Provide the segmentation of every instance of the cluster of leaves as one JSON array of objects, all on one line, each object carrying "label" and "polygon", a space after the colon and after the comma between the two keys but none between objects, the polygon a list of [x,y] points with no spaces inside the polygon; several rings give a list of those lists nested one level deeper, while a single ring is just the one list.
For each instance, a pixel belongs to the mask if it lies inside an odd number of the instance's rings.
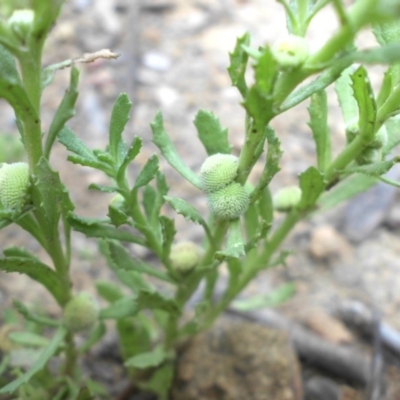
[{"label": "cluster of leaves", "polygon": [[[0,263],[1,271],[23,273],[44,286],[64,311],[72,298],[69,271],[71,255],[70,237],[73,230],[99,240],[99,248],[117,278],[115,282],[101,281],[96,283],[97,292],[106,304],[100,311],[84,342],[77,348],[74,342],[74,333],[64,319],[54,320],[18,301],[13,305],[26,322],[24,329],[5,333],[11,345],[0,365],[0,375],[13,367],[17,378],[1,387],[0,394],[18,392],[21,398],[85,399],[107,394],[96,382],[78,380],[77,360],[104,336],[106,329],[105,320],[114,320],[125,365],[134,379],[143,387],[157,392],[161,399],[167,399],[172,380],[175,345],[180,341],[210,326],[218,316],[260,271],[284,263],[287,252],[278,252],[283,240],[298,221],[316,210],[329,208],[367,188],[380,179],[394,185],[399,185],[382,176],[399,160],[390,156],[391,150],[399,143],[400,81],[400,11],[397,3],[389,0],[360,0],[348,11],[339,0],[332,2],[341,24],[338,30],[317,53],[308,55],[304,44],[295,64],[279,61],[279,50],[266,46],[252,49],[248,33],[239,38],[230,57],[229,76],[243,98],[242,104],[246,111],[246,130],[234,182],[247,188],[250,206],[240,218],[222,220],[211,214],[207,219],[192,205],[183,199],[169,196],[166,176],[159,170],[158,155],[152,155],[133,178],[128,172],[142,148],[142,140],[136,136],[129,145],[122,139],[132,106],[126,93],[118,97],[111,113],[108,145],[103,149],[90,150],[66,124],[74,114],[79,74],[75,67],[71,68],[70,85],[55,114],[47,133],[42,135],[40,123],[40,100],[42,93],[62,63],[41,70],[41,52],[46,35],[56,19],[63,1],[53,1],[51,5],[39,0],[32,1],[33,18],[29,26],[12,30],[9,22],[0,21],[0,94],[13,108],[31,172],[31,201],[21,209],[0,208],[0,228],[15,223],[31,234],[49,255],[53,265],[48,265],[23,248],[5,248]],[[309,124],[316,148],[315,164],[299,174],[300,199],[286,210],[285,218],[274,224],[274,201],[268,186],[279,170],[282,152],[278,135],[269,124],[273,118],[309,98]],[[91,184],[90,189],[115,195],[104,218],[89,219],[76,215],[67,190],[50,164],[51,150],[56,139],[67,148],[70,162],[101,171],[109,178],[109,185]],[[196,267],[184,273],[176,269],[171,254],[174,248],[176,231],[173,219],[164,214],[167,205],[190,222],[201,226],[204,231],[203,251]],[[198,137],[209,156],[231,153],[227,130],[213,113],[201,110],[197,113],[194,122]],[[152,123],[153,141],[164,158],[188,183],[202,191],[202,182],[198,174],[189,168],[179,154],[165,129],[162,114],[158,113]],[[295,43],[303,43],[308,26],[316,14],[331,1],[327,0],[280,0],[287,12],[289,33],[297,37]],[[331,149],[326,88],[334,82],[346,125],[347,144],[336,156]],[[276,304],[293,293],[293,285],[286,284],[267,296],[253,298],[235,305],[242,310]],[[371,23],[380,46],[366,51],[355,48],[354,39],[360,29]],[[369,80],[366,64],[389,64],[379,91],[375,96]],[[143,246],[156,256],[157,262],[149,263],[132,254],[128,244]],[[221,263],[226,263],[229,273],[228,285],[222,294],[215,293]],[[184,316],[185,307],[201,282],[205,283],[191,317]],[[253,167],[262,157],[266,148],[261,178],[253,184],[247,181]],[[60,377],[55,377],[47,364],[52,358],[62,356],[64,360]],[[254,71],[254,82],[250,85],[245,81],[250,62]],[[16,314],[10,312],[5,318],[8,324],[16,324]],[[303,81],[316,74],[317,78],[302,85]],[[16,362],[18,354],[25,358],[25,363]],[[53,331],[50,339],[42,334]]]}]

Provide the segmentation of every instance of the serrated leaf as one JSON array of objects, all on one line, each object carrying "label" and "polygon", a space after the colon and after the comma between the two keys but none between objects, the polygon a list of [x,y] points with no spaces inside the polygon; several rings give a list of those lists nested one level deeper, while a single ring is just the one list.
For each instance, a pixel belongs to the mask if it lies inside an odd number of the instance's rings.
[{"label": "serrated leaf", "polygon": [[189,182],[197,188],[201,189],[201,183],[200,179],[182,160],[178,154],[164,127],[163,118],[161,112],[158,112],[155,117],[151,124],[151,128],[153,133],[153,141],[158,147],[165,158],[171,166]]},{"label": "serrated leaf", "polygon": [[64,285],[59,276],[49,267],[35,257],[31,255],[29,257],[8,255],[7,250],[3,250],[6,257],[0,259],[0,270],[10,273],[15,272],[27,275],[32,279],[43,285],[53,296],[60,305],[64,304],[66,300],[66,294],[64,289]]},{"label": "serrated leaf", "polygon": [[353,90],[355,99],[356,99],[359,111],[359,124],[360,134],[365,136],[368,141],[373,139],[376,115],[376,104],[374,94],[368,77],[367,72],[363,66],[360,66],[351,76]]},{"label": "serrated leaf", "polygon": [[391,150],[397,146],[400,142],[400,117],[396,116],[388,119],[385,124],[387,131],[388,143],[384,146],[383,151],[384,154],[389,154]]},{"label": "serrated leaf", "polygon": [[250,33],[245,33],[242,37],[237,38],[235,47],[233,52],[229,53],[230,63],[229,67],[227,69],[232,82],[233,86],[237,87],[243,98],[246,96],[247,88],[245,78],[245,74],[247,66],[248,60],[248,56],[247,52],[243,49],[243,45],[249,46],[250,42]]},{"label": "serrated leaf", "polygon": [[215,254],[217,259],[222,257],[235,258],[239,258],[245,254],[245,248],[244,241],[242,235],[242,229],[240,219],[236,219],[230,223],[229,230],[227,238],[226,249],[223,251],[219,251]]},{"label": "serrated leaf", "polygon": [[277,63],[271,52],[272,51],[268,47],[263,50],[261,57],[257,61],[254,67],[255,71],[255,83],[259,89],[266,99],[272,102],[272,94],[274,86],[275,81],[278,73]]},{"label": "serrated leaf", "polygon": [[314,167],[310,167],[304,172],[300,176],[300,187],[302,191],[302,196],[299,205],[296,207],[300,210],[306,210],[314,206],[317,200],[325,188],[323,178],[320,172]]},{"label": "serrated leaf", "polygon": [[351,76],[354,72],[354,67],[350,67],[345,69],[335,83],[335,89],[339,102],[346,126],[353,123],[357,120],[359,114],[357,102],[354,96],[354,92],[352,87],[352,83]]},{"label": "serrated leaf", "polygon": [[207,153],[209,156],[217,153],[230,154],[231,148],[228,139],[228,129],[222,126],[221,125],[219,120],[213,113],[204,110],[200,110],[196,115],[194,122],[198,133],[199,138],[205,148]]},{"label": "serrated leaf", "polygon": [[145,213],[146,216],[148,221],[154,226],[154,211],[156,207],[157,195],[157,191],[150,185],[146,185],[143,191],[143,200],[142,202]]},{"label": "serrated leaf", "polygon": [[253,85],[248,91],[243,103],[242,103],[244,107],[247,111],[249,115],[253,118],[256,129],[257,132],[263,134],[265,129],[273,114],[272,109],[272,98],[266,97],[258,87],[259,86]]},{"label": "serrated leaf", "polygon": [[150,275],[155,277],[166,282],[175,283],[166,273],[150,265],[139,259],[135,258],[119,243],[115,241],[107,241],[108,250],[109,254],[117,268],[125,270],[130,270],[138,272],[144,274]]},{"label": "serrated leaf", "polygon": [[126,125],[130,118],[129,116],[132,105],[126,93],[121,93],[118,97],[114,104],[111,116],[109,132],[109,151],[116,164],[119,165],[122,160],[119,159],[119,150],[120,144],[122,140],[122,133]]},{"label": "serrated leaf", "polygon": [[75,115],[75,105],[78,95],[79,70],[74,67],[71,70],[70,79],[70,83],[69,87],[64,95],[62,100],[56,111],[56,112],[50,126],[47,138],[46,139],[44,153],[46,158],[49,158],[51,149],[56,139],[59,132],[65,125],[65,123]]},{"label": "serrated leaf", "polygon": [[328,112],[326,91],[319,91],[311,96],[311,102],[308,109],[310,117],[309,125],[312,131],[315,144],[316,144],[317,162],[318,169],[322,172],[328,167],[331,161],[331,145],[330,134],[327,122]]},{"label": "serrated leaf", "polygon": [[33,376],[38,372],[44,368],[47,363],[55,354],[61,345],[67,332],[67,330],[63,327],[59,327],[55,334],[51,340],[48,346],[41,351],[39,356],[33,364],[31,368],[22,375],[15,380],[4,386],[0,390],[0,394],[11,393],[15,392],[19,387],[25,383],[28,383]]},{"label": "serrated leaf", "polygon": [[139,173],[135,181],[135,183],[133,189],[134,190],[138,189],[140,187],[147,185],[150,181],[154,179],[159,168],[159,161],[157,155],[153,154],[148,160],[142,169]]},{"label": "serrated leaf", "polygon": [[161,229],[162,240],[163,254],[164,255],[166,256],[170,254],[171,247],[176,233],[175,225],[175,221],[174,220],[164,216],[160,216],[159,221]]},{"label": "serrated leaf", "polygon": [[118,319],[135,316],[140,310],[135,298],[131,297],[124,297],[115,301],[107,307],[100,310],[99,319]]},{"label": "serrated leaf", "polygon": [[156,348],[151,351],[142,353],[128,359],[124,364],[127,367],[132,367],[140,369],[144,369],[158,366],[163,363],[165,359],[169,357],[169,353],[164,351],[164,350],[161,346],[157,346]]},{"label": "serrated leaf", "polygon": [[144,246],[146,241],[142,238],[128,231],[118,229],[111,225],[107,223],[101,222],[97,219],[87,218],[80,217],[72,213],[68,215],[68,220],[72,228],[77,231],[83,233],[88,237],[93,237],[109,239],[114,239],[139,244]]}]

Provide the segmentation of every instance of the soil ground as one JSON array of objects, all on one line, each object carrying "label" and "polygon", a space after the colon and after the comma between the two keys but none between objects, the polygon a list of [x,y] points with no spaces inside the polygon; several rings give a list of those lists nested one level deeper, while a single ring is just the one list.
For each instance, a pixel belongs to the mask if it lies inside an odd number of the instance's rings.
[{"label": "soil ground", "polygon": [[[234,154],[239,154],[243,138],[244,112],[239,103],[240,99],[227,74],[228,52],[233,49],[236,37],[251,31],[253,46],[272,42],[286,31],[283,8],[274,0],[149,0],[138,2],[119,0],[70,0],[66,5],[46,47],[46,65],[104,48],[120,53],[120,58],[115,61],[99,60],[81,67],[80,95],[77,106],[77,114],[70,125],[90,148],[104,148],[107,143],[107,127],[112,104],[120,92],[127,92],[133,101],[133,117],[125,133],[128,143],[136,134],[144,139],[143,151],[131,171],[133,175],[150,155],[159,150],[151,143],[150,123],[159,109],[163,112],[166,127],[184,160],[193,170],[198,171],[206,153],[198,143],[192,122],[199,109],[212,110],[228,128]],[[279,307],[279,311],[325,336],[334,323],[328,318],[343,300],[357,300],[380,312],[382,320],[400,331],[400,268],[399,257],[400,207],[398,190],[379,185],[368,192],[325,214],[319,214],[299,224],[283,247],[294,251],[284,266],[264,273],[248,287],[244,295],[265,294],[285,282],[295,282],[295,296]],[[281,171],[271,184],[272,190],[296,183],[298,174],[315,163],[313,141],[307,122],[307,104],[303,104],[272,122],[284,149]],[[89,183],[107,184],[106,177],[97,172],[72,165],[66,161],[67,152],[57,143],[51,160],[71,193],[78,214],[86,216],[104,216],[111,196],[87,190]],[[76,233],[73,239],[73,280],[77,291],[84,289],[94,292],[93,279],[113,279],[112,274],[98,254],[96,242]],[[57,314],[57,307],[50,300],[43,304],[43,291],[21,276],[0,274],[0,300],[2,307],[9,307],[13,297],[43,305],[49,312]],[[162,168],[167,176],[172,195],[182,197],[206,214],[206,202],[201,193],[182,180],[166,163],[162,162]],[[68,84],[69,70],[57,72],[55,83],[46,90],[43,102],[45,131]],[[312,25],[308,36],[312,50],[318,48],[330,35],[338,24],[331,9],[326,9]],[[344,125],[336,103],[334,91],[330,88],[328,92],[331,110],[329,121],[335,152],[345,143]],[[22,245],[44,257],[40,250],[19,230],[8,228],[1,232],[1,247]],[[201,229],[177,217],[178,238],[201,240]],[[0,123],[5,132],[15,132],[14,117],[11,109],[1,101]],[[360,47],[368,47],[375,42],[368,34],[361,34],[359,40]],[[371,71],[372,84],[379,87],[381,70],[378,66]],[[256,180],[262,166],[257,166],[251,179]],[[141,255],[146,256],[144,250],[134,248]],[[393,176],[400,175],[396,169]]]}]

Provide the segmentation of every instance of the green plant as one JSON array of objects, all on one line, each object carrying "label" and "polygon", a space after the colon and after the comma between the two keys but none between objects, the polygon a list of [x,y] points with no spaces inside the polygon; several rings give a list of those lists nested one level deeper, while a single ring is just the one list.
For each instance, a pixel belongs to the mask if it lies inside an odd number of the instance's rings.
[{"label": "green plant", "polygon": [[[390,184],[400,185],[383,176],[399,159],[390,157],[391,149],[400,143],[399,118],[400,102],[400,6],[396,0],[357,0],[351,8],[346,8],[341,0],[279,0],[286,11],[289,37],[273,46],[250,47],[250,34],[240,36],[230,57],[229,76],[242,97],[246,115],[243,145],[238,157],[232,156],[227,131],[212,112],[199,111],[194,122],[200,140],[208,154],[199,174],[191,170],[179,156],[164,127],[162,114],[158,113],[152,123],[153,141],[170,165],[208,200],[211,215],[207,220],[185,199],[168,196],[168,186],[156,155],[151,156],[136,176],[129,176],[128,167],[141,151],[142,141],[138,136],[127,146],[122,136],[132,106],[126,94],[118,96],[111,114],[108,145],[104,150],[90,150],[65,123],[74,115],[79,72],[70,60],[42,69],[42,53],[44,42],[62,7],[63,0],[48,2],[33,0],[29,9],[15,10],[11,1],[4,8],[8,18],[0,21],[0,94],[14,109],[19,132],[28,164],[4,164],[0,170],[0,228],[14,223],[31,234],[50,257],[52,265],[48,265],[23,248],[5,248],[0,263],[0,270],[25,274],[45,287],[61,307],[60,320],[55,320],[15,300],[15,309],[27,320],[24,329],[6,329],[6,337],[19,347],[8,346],[9,351],[29,351],[35,355],[28,366],[13,365],[11,356],[3,357],[0,372],[13,366],[16,379],[0,387],[0,394],[18,392],[20,398],[85,399],[100,395],[99,386],[79,375],[79,358],[104,336],[106,319],[115,320],[125,365],[139,386],[153,390],[164,400],[172,383],[174,350],[177,343],[211,326],[215,320],[258,273],[282,262],[286,253],[279,250],[285,238],[298,221],[321,209],[331,207],[382,180]],[[316,162],[300,174],[298,187],[290,188],[273,202],[268,185],[280,169],[281,148],[278,134],[270,126],[271,120],[309,98],[310,127],[315,142]],[[116,194],[104,219],[88,219],[76,215],[68,191],[48,161],[56,139],[68,149],[70,162],[102,171],[111,180],[108,186],[92,184],[90,189]],[[74,296],[70,278],[71,231],[82,232],[88,237],[99,238],[99,248],[119,281],[131,291],[128,296],[118,283],[100,281],[96,283],[98,294],[109,304],[99,310],[86,294]],[[42,136],[40,99],[58,68],[71,66],[70,85],[58,107],[48,131]],[[305,37],[309,23],[320,10],[331,2],[341,23],[337,31],[316,53],[309,53]],[[347,145],[336,155],[332,154],[327,120],[328,110],[325,88],[334,83],[346,125]],[[175,244],[174,220],[162,214],[165,203],[192,223],[201,225],[205,231],[202,251],[194,243]],[[380,47],[359,51],[353,43],[357,32],[371,25]],[[376,95],[371,87],[366,66],[378,63],[389,65]],[[147,248],[158,258],[157,265],[152,265],[131,254],[123,243],[133,243]],[[228,286],[220,298],[215,301],[214,294],[221,263],[226,263],[229,273]],[[205,288],[191,318],[184,316],[185,305],[203,280]],[[248,177],[265,150],[266,154],[263,171],[258,182],[248,182]],[[88,328],[87,341],[78,347],[74,340],[75,333]],[[62,360],[60,371],[51,370],[48,363],[55,356]],[[286,213],[284,220],[274,224],[274,202],[276,208]],[[254,71],[254,82],[248,85],[245,75],[250,65]],[[159,281],[165,285],[165,291],[159,289]],[[304,81],[315,75],[314,81]],[[113,57],[108,53],[99,56]]]}]

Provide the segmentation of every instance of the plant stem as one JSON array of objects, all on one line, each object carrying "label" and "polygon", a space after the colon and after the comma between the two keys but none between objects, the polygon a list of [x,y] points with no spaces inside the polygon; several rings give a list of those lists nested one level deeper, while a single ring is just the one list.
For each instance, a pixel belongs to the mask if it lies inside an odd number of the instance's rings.
[{"label": "plant stem", "polygon": [[76,376],[76,368],[77,354],[76,347],[75,347],[73,334],[70,332],[68,332],[65,339],[66,348],[65,351],[65,355],[66,357],[64,367],[64,374],[70,377],[75,380]]}]

